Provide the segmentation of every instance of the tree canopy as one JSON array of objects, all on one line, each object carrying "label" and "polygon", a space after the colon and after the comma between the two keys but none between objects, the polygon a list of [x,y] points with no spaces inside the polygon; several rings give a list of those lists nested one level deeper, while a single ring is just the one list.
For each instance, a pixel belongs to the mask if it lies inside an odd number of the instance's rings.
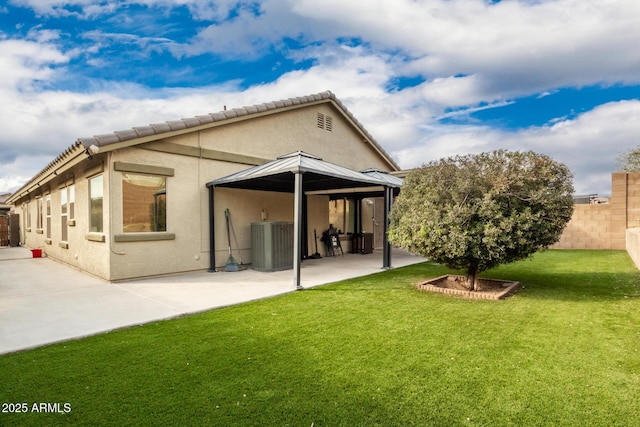
[{"label": "tree canopy", "polygon": [[467,287],[476,290],[478,273],[501,264],[522,259],[557,242],[573,212],[573,195],[572,174],[566,166],[545,155],[532,152],[515,152],[499,150],[488,153],[452,157],[431,162],[409,173],[404,182],[401,193],[394,203],[390,217],[389,240],[393,244],[456,269],[467,269]]}]

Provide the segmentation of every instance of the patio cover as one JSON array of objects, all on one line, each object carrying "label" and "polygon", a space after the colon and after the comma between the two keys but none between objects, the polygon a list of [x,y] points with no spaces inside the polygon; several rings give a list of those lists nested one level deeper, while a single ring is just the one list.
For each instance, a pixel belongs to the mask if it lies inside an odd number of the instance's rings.
[{"label": "patio cover", "polygon": [[[367,174],[356,171],[324,161],[320,158],[304,152],[300,151],[281,156],[271,162],[257,166],[206,183],[209,191],[210,227],[210,271],[215,271],[214,210],[214,187],[221,187],[294,193],[294,249],[293,254],[294,284],[298,289],[302,289],[300,282],[300,272],[302,240],[302,198],[304,193],[343,189],[348,189],[375,192],[384,196],[385,204],[385,213],[383,229],[383,268],[391,268],[391,248],[387,238],[388,216],[394,191],[398,192],[402,181],[382,179],[371,172]],[[384,172],[376,171],[381,176]]]}]

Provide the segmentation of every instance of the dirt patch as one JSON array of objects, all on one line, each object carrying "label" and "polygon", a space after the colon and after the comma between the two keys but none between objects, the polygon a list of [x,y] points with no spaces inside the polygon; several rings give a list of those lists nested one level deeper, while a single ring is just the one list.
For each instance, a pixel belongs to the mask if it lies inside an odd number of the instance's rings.
[{"label": "dirt patch", "polygon": [[482,299],[497,300],[505,298],[521,287],[519,282],[495,279],[479,279],[479,289],[475,291],[469,291],[464,284],[465,280],[465,276],[450,275],[446,275],[440,277],[421,282],[416,285],[419,290],[449,294],[472,299]]}]

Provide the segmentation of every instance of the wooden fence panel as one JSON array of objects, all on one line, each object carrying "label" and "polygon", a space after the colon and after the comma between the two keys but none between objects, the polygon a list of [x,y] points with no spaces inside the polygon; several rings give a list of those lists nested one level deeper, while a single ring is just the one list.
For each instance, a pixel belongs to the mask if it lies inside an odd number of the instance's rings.
[{"label": "wooden fence panel", "polygon": [[20,215],[15,213],[11,213],[9,217],[9,246],[14,247],[20,246]]},{"label": "wooden fence panel", "polygon": [[0,246],[8,246],[9,244],[9,217],[7,216],[0,216]]}]

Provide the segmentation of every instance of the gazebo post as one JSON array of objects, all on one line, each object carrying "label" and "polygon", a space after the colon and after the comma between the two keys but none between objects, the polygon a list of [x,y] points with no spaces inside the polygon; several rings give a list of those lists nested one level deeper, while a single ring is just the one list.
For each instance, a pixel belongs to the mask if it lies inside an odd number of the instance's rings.
[{"label": "gazebo post", "polygon": [[293,260],[294,280],[294,284],[298,290],[304,289],[301,285],[301,279],[300,274],[301,270],[302,228],[302,215],[303,189],[302,172],[294,172],[294,237]]},{"label": "gazebo post", "polygon": [[383,233],[383,269],[391,269],[391,246],[388,238],[389,216],[391,209],[393,193],[393,188],[384,186],[384,210]]},{"label": "gazebo post", "polygon": [[216,272],[215,267],[215,234],[214,207],[214,190],[215,186],[211,185],[213,186],[208,186],[209,194],[209,228],[210,250],[209,261],[210,263],[209,272]]}]

